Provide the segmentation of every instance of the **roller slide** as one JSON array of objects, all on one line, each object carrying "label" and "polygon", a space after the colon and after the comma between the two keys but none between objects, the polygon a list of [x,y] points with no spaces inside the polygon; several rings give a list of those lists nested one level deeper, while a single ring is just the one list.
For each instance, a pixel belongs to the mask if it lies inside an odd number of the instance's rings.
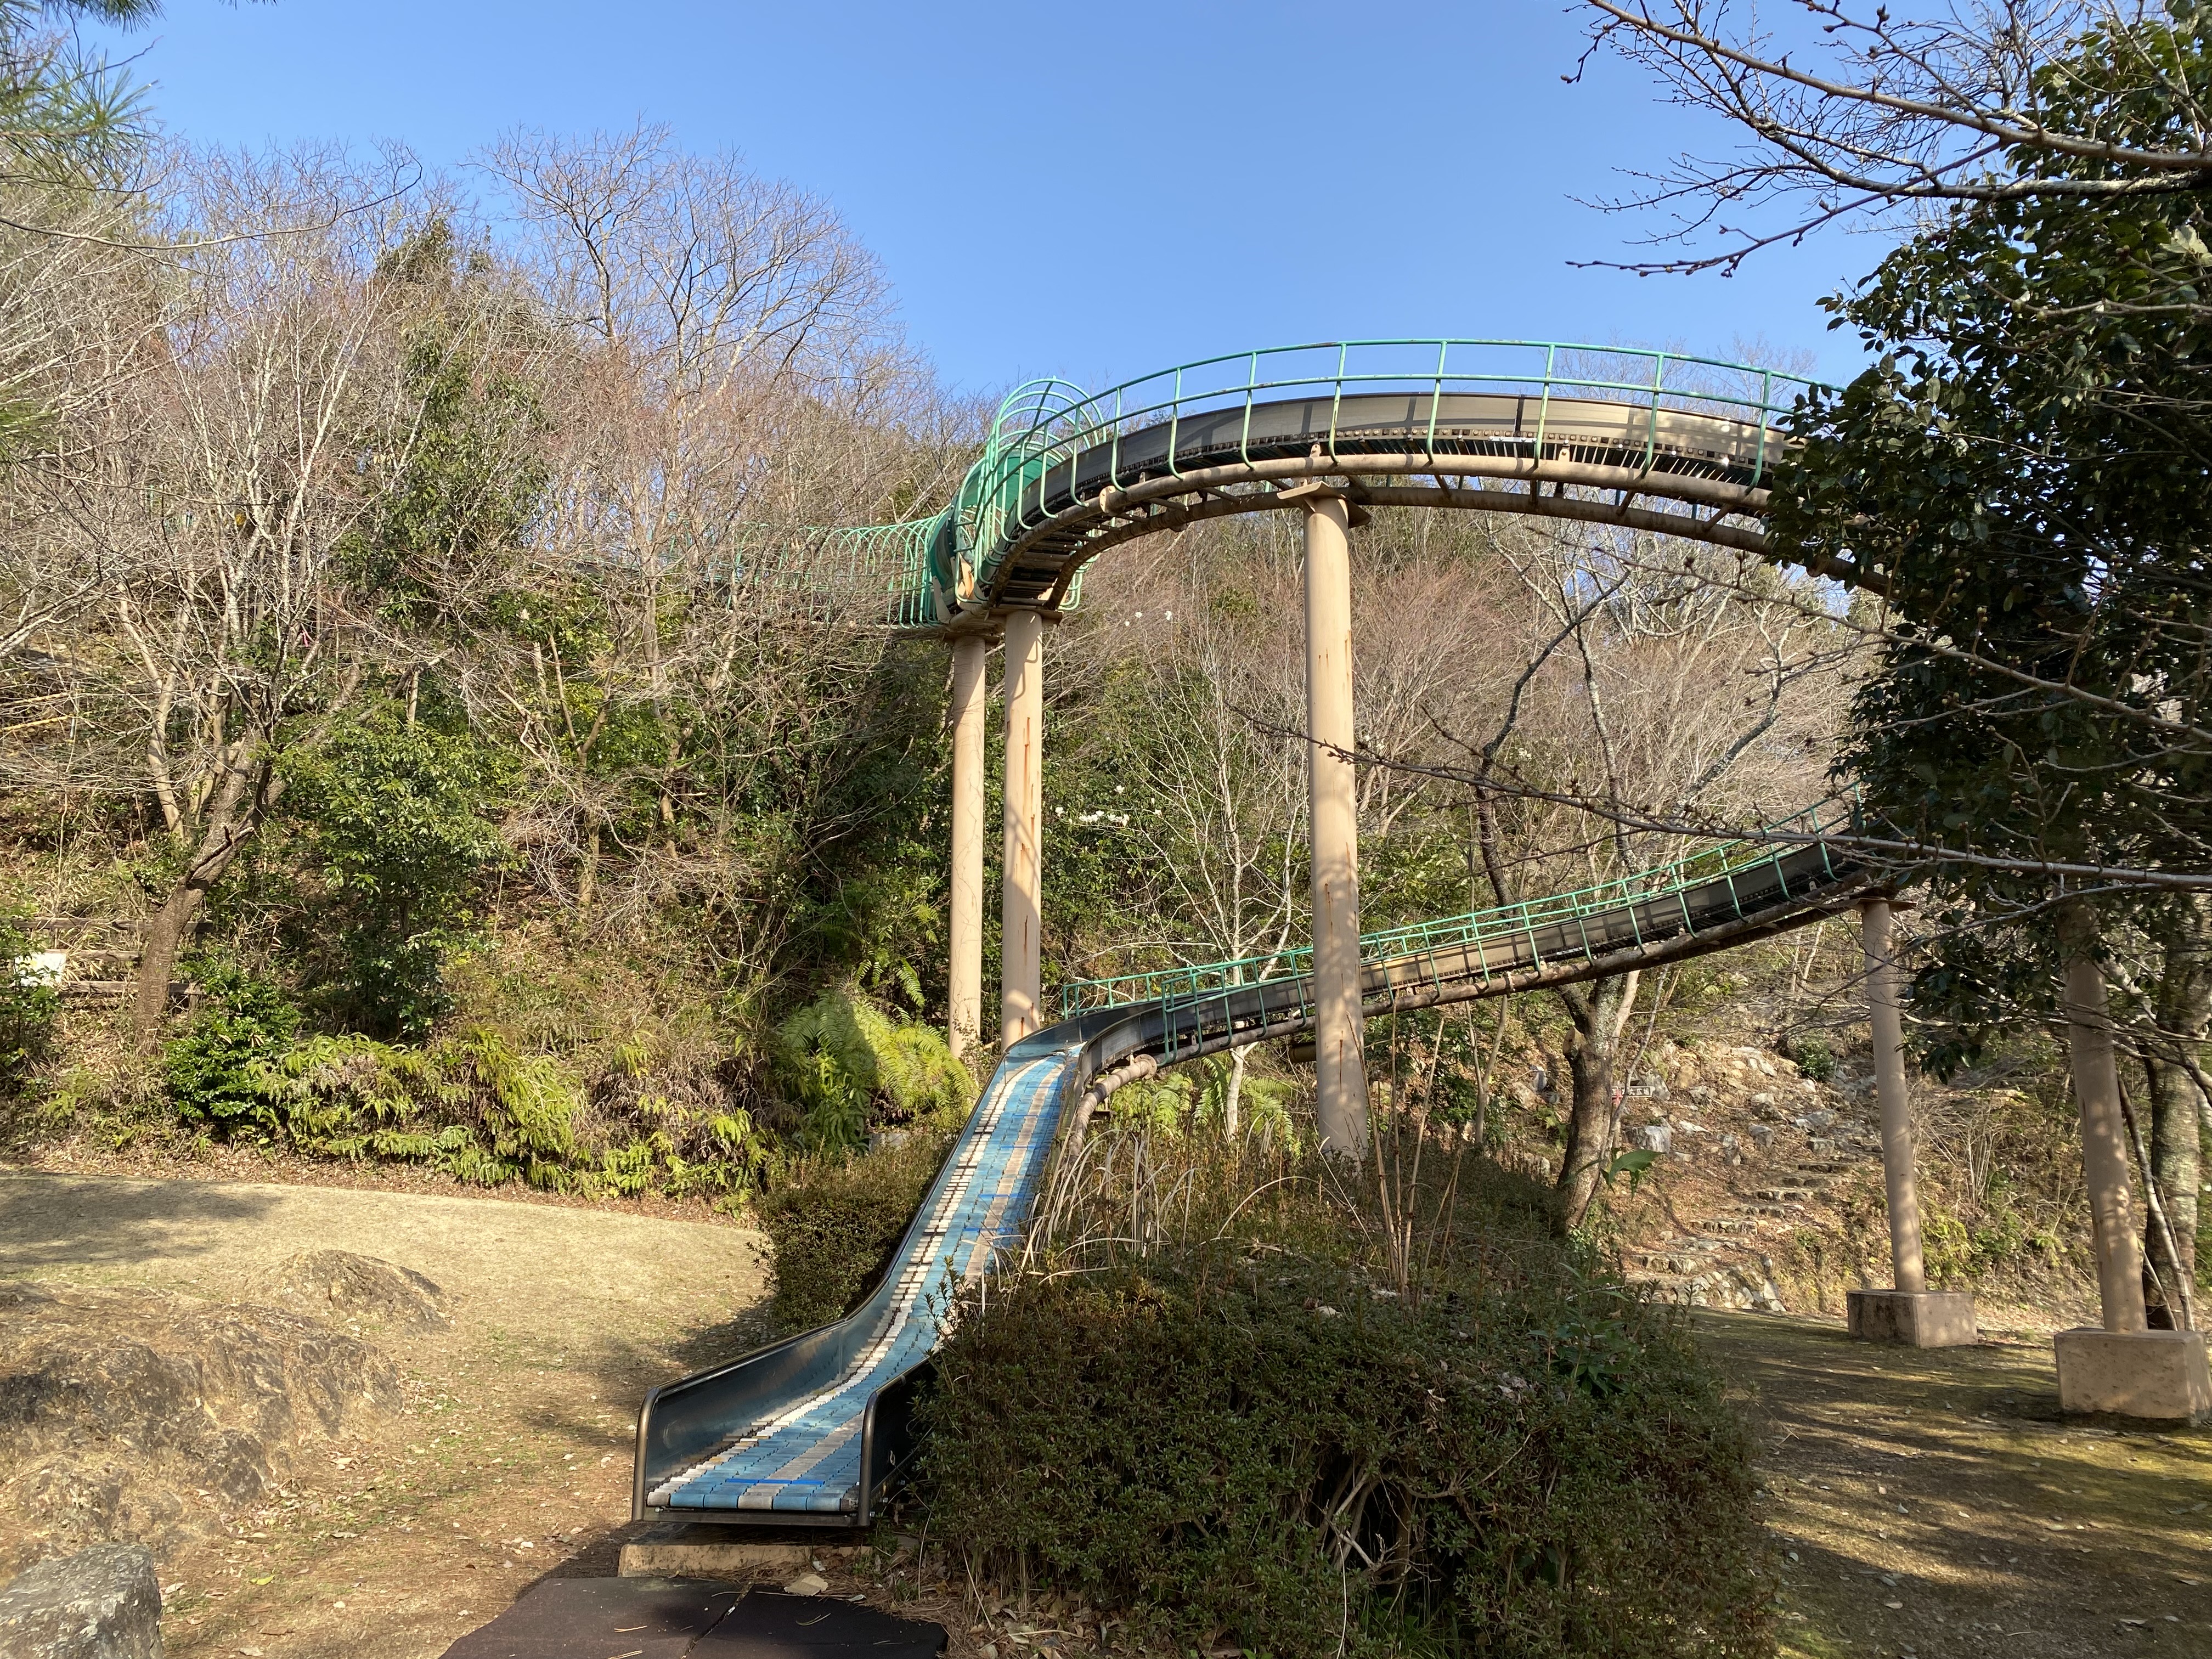
[{"label": "roller slide", "polygon": [[[998,1068],[874,1292],[848,1317],[653,1392],[639,1417],[633,1510],[691,1520],[853,1526],[866,1525],[913,1449],[912,1402],[957,1295],[1021,1238],[1067,1109],[1099,1078],[1144,1054],[1168,1062],[1311,1029],[1311,995],[1298,953],[1067,988],[1071,1018],[1013,1046]],[[1371,934],[1363,939],[1363,1000],[1374,1014],[1572,981],[1716,951],[1814,921],[1846,905],[1867,885],[1867,873],[1817,830],[1784,843],[1741,842],[1581,893]],[[1799,819],[1837,834],[1847,812]]]}]

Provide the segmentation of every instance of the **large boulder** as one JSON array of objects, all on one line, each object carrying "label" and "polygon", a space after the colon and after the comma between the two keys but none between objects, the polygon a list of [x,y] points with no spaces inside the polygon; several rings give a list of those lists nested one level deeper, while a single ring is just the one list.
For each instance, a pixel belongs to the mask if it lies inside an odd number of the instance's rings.
[{"label": "large boulder", "polygon": [[451,1328],[445,1309],[446,1292],[422,1274],[382,1260],[343,1250],[325,1249],[301,1253],[290,1258],[252,1286],[256,1297],[305,1314],[345,1322],[365,1321],[407,1331],[442,1331]]},{"label": "large boulder", "polygon": [[227,1516],[259,1506],[309,1446],[331,1440],[362,1417],[395,1412],[401,1403],[400,1378],[389,1359],[367,1342],[321,1320],[252,1304],[228,1304],[158,1291],[21,1282],[0,1286],[0,1571],[95,1543],[127,1539],[165,1553],[183,1540],[216,1532]]},{"label": "large boulder", "polygon": [[40,1561],[0,1589],[0,1659],[161,1659],[161,1596],[152,1553],[141,1545],[103,1543],[71,1555]]}]

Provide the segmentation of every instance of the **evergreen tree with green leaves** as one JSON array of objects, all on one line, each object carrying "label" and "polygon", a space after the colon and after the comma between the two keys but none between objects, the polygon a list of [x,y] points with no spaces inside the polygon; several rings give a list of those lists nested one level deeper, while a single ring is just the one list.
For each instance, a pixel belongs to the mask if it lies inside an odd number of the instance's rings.
[{"label": "evergreen tree with green leaves", "polygon": [[[2207,1008],[2195,985],[2212,950],[2202,890],[2212,861],[2212,214],[2201,188],[2087,197],[2041,191],[1964,204],[1911,237],[1832,309],[1880,359],[1840,392],[1815,396],[1796,419],[1802,447],[1778,483],[1769,524],[1785,558],[1847,558],[1881,580],[1890,614],[1881,667],[1857,696],[1855,742],[1843,760],[1876,817],[1923,850],[1936,926],[1914,993],[1938,1072],[1966,1066],[2021,1019],[2051,1011],[2063,957],[2089,941],[2126,997],[2157,1107],[2151,1163],[2168,1171],[2182,1237],[2194,1235],[2204,1013],[2172,1030],[2159,1012]],[[2194,144],[2196,107],[2212,88],[2212,15],[2179,4],[2154,32],[2131,28],[2130,51],[2149,43],[2164,79],[2128,74],[2108,24],[2045,69],[2034,90],[2045,124],[2142,153]],[[2128,163],[2021,145],[2005,160],[2025,179],[2119,180]],[[2190,1273],[2193,1242],[2169,1253],[2157,1228],[2146,1242],[2152,1264]]]}]

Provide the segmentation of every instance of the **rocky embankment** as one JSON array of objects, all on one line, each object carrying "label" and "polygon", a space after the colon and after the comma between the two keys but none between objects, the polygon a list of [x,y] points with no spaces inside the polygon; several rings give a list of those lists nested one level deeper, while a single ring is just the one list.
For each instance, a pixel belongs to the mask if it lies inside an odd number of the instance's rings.
[{"label": "rocky embankment", "polygon": [[110,1540],[143,1544],[163,1556],[187,1540],[212,1536],[265,1501],[310,1448],[331,1443],[355,1425],[395,1413],[402,1404],[401,1380],[392,1362],[361,1329],[419,1329],[444,1319],[434,1284],[392,1265],[339,1250],[296,1255],[265,1275],[252,1302],[222,1302],[162,1290],[101,1288],[52,1280],[0,1284],[0,1578],[36,1562]]},{"label": "rocky embankment", "polygon": [[1631,1276],[1692,1306],[1790,1311],[1774,1251],[1783,1240],[1809,1231],[1834,1239],[1850,1257],[1887,1249],[1885,1239],[1857,1237],[1866,1230],[1837,1202],[1844,1188],[1880,1180],[1881,1151],[1872,1080],[1839,1064],[1823,1079],[1808,1079],[1796,1064],[1766,1049],[1745,1044],[1684,1047],[1663,1041],[1655,1045],[1625,1104],[1628,1141],[1661,1155],[1650,1184],[1654,1203],[1639,1208],[1644,1224],[1624,1252]]}]

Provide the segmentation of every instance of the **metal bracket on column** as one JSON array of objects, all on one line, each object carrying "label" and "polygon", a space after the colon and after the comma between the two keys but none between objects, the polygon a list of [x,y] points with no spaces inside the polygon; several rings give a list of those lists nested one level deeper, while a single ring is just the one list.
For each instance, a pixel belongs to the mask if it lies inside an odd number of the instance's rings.
[{"label": "metal bracket on column", "polygon": [[1355,487],[1337,486],[1320,480],[1311,480],[1276,490],[1278,499],[1308,506],[1323,500],[1339,500],[1346,503],[1348,527],[1357,528],[1371,522],[1371,513],[1361,502],[1364,493]]}]

